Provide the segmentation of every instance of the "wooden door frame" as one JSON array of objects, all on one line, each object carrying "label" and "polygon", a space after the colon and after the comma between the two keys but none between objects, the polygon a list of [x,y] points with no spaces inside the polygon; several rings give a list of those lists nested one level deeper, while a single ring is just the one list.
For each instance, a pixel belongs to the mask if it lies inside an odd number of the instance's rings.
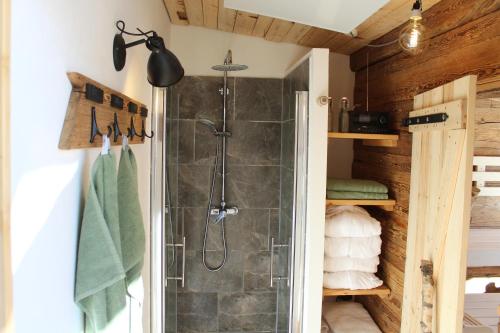
[{"label": "wooden door frame", "polygon": [[10,247],[10,138],[10,48],[11,0],[1,0],[0,7],[0,118],[0,273],[0,332],[7,333],[13,332],[12,285],[11,252]]}]

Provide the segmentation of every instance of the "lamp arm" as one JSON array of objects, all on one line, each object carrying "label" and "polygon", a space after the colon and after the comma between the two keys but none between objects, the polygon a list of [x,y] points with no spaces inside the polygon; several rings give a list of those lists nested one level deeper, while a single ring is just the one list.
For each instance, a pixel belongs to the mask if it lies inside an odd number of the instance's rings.
[{"label": "lamp arm", "polygon": [[139,40],[125,44],[125,48],[128,48],[136,46],[142,44],[146,43],[147,39],[141,39]]}]

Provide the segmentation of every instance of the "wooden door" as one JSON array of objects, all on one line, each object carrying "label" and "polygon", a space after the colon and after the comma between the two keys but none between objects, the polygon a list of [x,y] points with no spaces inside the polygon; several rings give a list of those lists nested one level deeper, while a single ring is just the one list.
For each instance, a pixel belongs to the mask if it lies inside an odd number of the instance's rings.
[{"label": "wooden door", "polygon": [[432,305],[425,308],[432,317],[431,332],[452,333],[462,331],[467,248],[470,219],[475,98],[477,76],[467,76],[416,96],[414,100],[414,111],[410,113],[410,117],[446,114],[446,121],[425,124],[425,118],[420,118],[419,124],[409,126],[409,131],[413,133],[411,181],[405,276],[401,332],[423,332],[421,325],[423,310],[421,260],[428,260],[432,261],[434,287],[432,291]]}]

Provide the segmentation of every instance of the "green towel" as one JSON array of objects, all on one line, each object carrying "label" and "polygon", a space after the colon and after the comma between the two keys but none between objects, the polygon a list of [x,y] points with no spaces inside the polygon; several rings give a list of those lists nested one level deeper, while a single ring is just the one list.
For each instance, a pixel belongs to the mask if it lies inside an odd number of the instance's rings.
[{"label": "green towel", "polygon": [[350,192],[378,193],[388,193],[388,188],[384,185],[378,182],[370,180],[354,179],[341,179],[329,178],[327,181],[327,190],[331,191]]},{"label": "green towel", "polygon": [[122,149],[118,171],[118,200],[120,227],[121,245],[123,260],[123,266],[125,270],[128,285],[135,280],[140,277],[144,261],[145,245],[145,232],[139,200],[137,172],[137,166],[135,157],[131,149],[127,147]]},{"label": "green towel", "polygon": [[98,157],[92,168],[89,189],[80,231],[75,286],[75,301],[85,314],[86,322],[86,332],[97,332],[105,329],[108,323],[120,312],[126,307],[125,272],[123,268],[120,241],[120,234],[118,216],[116,165],[114,156],[110,153]]},{"label": "green towel", "polygon": [[333,191],[327,190],[327,198],[330,199],[343,199],[376,200],[383,200],[388,199],[388,194],[386,193],[361,192],[351,191]]}]

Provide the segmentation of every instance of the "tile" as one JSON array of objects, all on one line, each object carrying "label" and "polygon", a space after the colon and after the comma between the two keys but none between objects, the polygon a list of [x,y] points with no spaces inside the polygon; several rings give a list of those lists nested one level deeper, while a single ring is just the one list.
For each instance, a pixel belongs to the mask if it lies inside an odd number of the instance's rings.
[{"label": "tile", "polygon": [[227,200],[229,205],[235,205],[241,208],[279,208],[279,196],[280,186],[279,167],[275,166],[228,166],[227,177]]},{"label": "tile", "polygon": [[[181,292],[235,292],[242,291],[243,285],[243,264],[242,253],[239,251],[229,251],[227,261],[224,267],[220,270],[216,272],[211,272],[206,269],[203,264],[201,251],[196,251],[188,250],[186,253],[186,275],[185,288],[178,289]],[[223,251],[207,251],[207,262],[211,265],[218,265],[221,261],[223,257]]]},{"label": "tile", "polygon": [[[196,164],[211,165],[211,166],[215,163],[214,159],[216,154],[217,146],[217,142],[219,142],[219,150],[221,153],[221,144],[222,146],[221,138],[214,135],[213,130],[209,127],[198,121],[195,121],[195,132],[194,155],[194,161]],[[219,132],[222,128],[222,122],[218,121],[214,123]],[[219,163],[222,161],[219,159]]]},{"label": "tile", "polygon": [[[201,251],[203,248],[203,242],[205,231],[207,208],[184,208],[184,230],[186,238],[186,248],[189,250],[194,250]],[[237,250],[241,249],[241,234],[242,228],[239,214],[236,216],[230,216],[225,219],[224,224],[225,236],[229,250]],[[219,251],[223,250],[223,241],[221,233],[222,225],[213,223],[214,218],[210,217],[208,228],[207,241],[207,250],[212,251]],[[247,237],[252,237],[252,234]]]},{"label": "tile", "polygon": [[178,314],[177,321],[178,333],[201,333],[218,332],[217,321],[217,317],[204,317],[194,314]]},{"label": "tile", "polygon": [[[234,238],[237,239],[240,244],[240,249],[246,252],[268,250],[269,226],[269,209],[241,209],[236,217],[238,219],[238,223],[234,229],[239,229],[238,233],[234,233]],[[231,222],[229,222],[227,227],[231,227]]]},{"label": "tile", "polygon": [[244,269],[244,289],[246,292],[257,291],[263,291],[272,292],[274,288],[270,286],[270,251],[261,251],[246,254]]},{"label": "tile", "polygon": [[203,292],[195,293],[188,292],[186,293],[179,293],[178,298],[178,313],[183,314],[191,314],[198,315],[204,317],[213,317],[217,316],[218,312],[218,297],[217,293],[201,293]]},{"label": "tile", "polygon": [[282,114],[281,121],[285,121],[290,119],[290,113],[292,102],[291,81],[290,75],[283,80],[283,97],[282,102],[283,100]]},{"label": "tile", "polygon": [[253,292],[243,293],[219,293],[218,297],[219,311],[220,314],[224,313],[228,315],[251,314],[274,313],[276,305],[276,293],[274,292],[257,293]]},{"label": "tile", "polygon": [[236,78],[235,88],[236,92],[235,109],[235,120],[276,121],[281,120],[282,104],[282,79],[240,78]]},{"label": "tile", "polygon": [[[223,97],[219,91],[223,86],[223,77],[186,76],[174,87],[174,99],[176,99],[178,110],[178,115],[179,119],[189,119],[206,118],[213,121],[222,119],[223,115]],[[234,82],[234,78],[228,78],[228,85],[230,91],[227,103],[227,119],[231,119],[233,106]]]},{"label": "tile", "polygon": [[275,326],[276,314],[275,316],[276,298],[275,293],[235,293],[231,294],[219,294],[219,332],[236,331],[250,332],[263,331],[273,331]]},{"label": "tile", "polygon": [[178,187],[179,207],[206,207],[208,203],[209,191],[209,181],[210,177],[209,173],[210,169],[208,166],[186,165],[179,165]]},{"label": "tile", "polygon": [[233,121],[228,123],[228,127],[232,134],[227,140],[227,156],[228,164],[251,165],[280,165],[281,125],[279,122],[260,122],[238,121]]},{"label": "tile", "polygon": [[178,131],[179,135],[178,140],[178,163],[192,163],[194,160],[194,121],[188,120],[178,120]]},{"label": "tile", "polygon": [[293,170],[294,166],[295,156],[295,122],[292,118],[292,120],[284,121],[282,124],[281,147],[281,165],[288,168]]}]

